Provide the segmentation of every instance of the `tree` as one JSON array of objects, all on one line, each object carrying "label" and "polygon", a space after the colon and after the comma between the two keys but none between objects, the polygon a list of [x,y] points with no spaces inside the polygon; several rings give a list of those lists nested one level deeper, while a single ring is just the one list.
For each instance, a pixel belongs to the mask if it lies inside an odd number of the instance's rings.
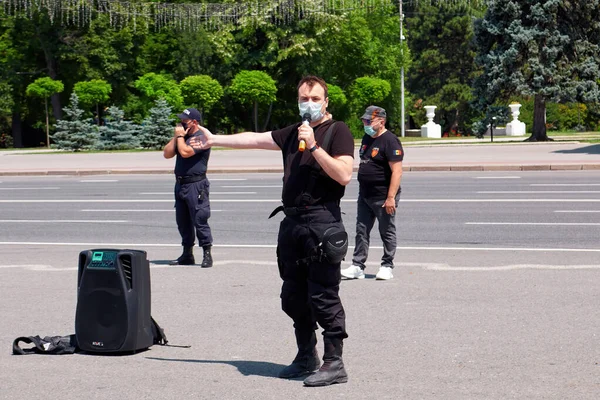
[{"label": "tree", "polygon": [[145,148],[162,149],[169,141],[173,136],[173,121],[170,117],[171,113],[171,109],[165,100],[160,99],[155,102],[155,106],[149,110],[149,115],[142,123],[140,138],[139,136],[141,146]]},{"label": "tree", "polygon": [[155,101],[162,98],[175,110],[181,110],[183,103],[183,99],[180,88],[176,81],[168,75],[164,74],[157,74],[152,72],[143,75],[134,82],[134,87],[142,93],[145,98],[145,107],[147,107],[144,111],[148,110]]},{"label": "tree", "polygon": [[269,104],[269,111],[264,124],[263,131],[266,129],[272,108],[272,104],[276,99],[277,88],[274,80],[267,74],[261,71],[249,71],[245,70],[238,73],[234,78],[229,88],[229,92],[233,98],[243,104],[254,104],[254,109],[253,116],[254,128],[258,133],[258,104]]},{"label": "tree", "polygon": [[49,126],[48,103],[48,98],[54,94],[60,93],[64,90],[64,86],[62,82],[53,80],[50,76],[37,79],[27,87],[26,92],[27,95],[44,99],[46,119],[46,144],[48,148],[50,147]]},{"label": "tree", "polygon": [[113,88],[105,80],[97,79],[87,81],[77,82],[74,87],[74,91],[78,96],[80,103],[87,106],[96,105],[96,114],[99,126],[100,124],[101,117],[98,104],[106,102],[109,98]]},{"label": "tree", "polygon": [[70,105],[62,110],[67,115],[56,123],[56,132],[51,136],[57,148],[76,151],[90,149],[94,147],[98,140],[98,131],[96,127],[89,123],[89,121],[82,118],[84,113],[79,107],[79,102],[76,94],[72,93],[70,99]]},{"label": "tree", "polygon": [[[351,99],[350,106],[351,117],[347,121],[348,124],[355,137],[362,137],[363,133],[362,123],[359,118],[363,113],[366,107],[370,105],[383,105],[385,100],[391,92],[391,87],[390,83],[382,79],[371,77],[361,77],[356,79],[349,89],[349,94]],[[388,113],[388,118],[390,117]]]},{"label": "tree", "polygon": [[353,111],[356,114],[360,114],[363,110],[365,108],[371,105],[381,104],[391,91],[391,85],[386,81],[382,79],[370,77],[361,77],[356,79],[350,89],[350,94],[352,99]]},{"label": "tree", "polygon": [[[0,81],[0,131],[3,134],[8,131],[10,126],[7,116],[10,115],[13,105],[13,99],[11,95],[12,87],[8,83]],[[11,141],[12,143],[12,136]]]},{"label": "tree", "polygon": [[203,119],[204,112],[206,112],[212,108],[212,106],[220,100],[224,94],[223,89],[219,82],[206,75],[196,75],[194,76],[189,76],[180,82],[180,86],[184,101],[186,105],[192,105],[197,107],[201,115],[201,124],[204,124]]},{"label": "tree", "polygon": [[472,15],[484,15],[469,5],[459,4],[414,4],[407,11],[415,16],[407,19],[407,42],[414,57],[408,74],[407,87],[415,100],[408,109],[418,111],[416,117],[421,122],[425,121],[425,113],[422,105],[437,105],[436,118],[442,126],[443,132],[454,130],[465,132],[470,130],[471,121],[476,117],[477,111],[471,104],[473,96],[471,85],[478,71],[475,61],[475,46],[473,42],[473,32]]},{"label": "tree", "polygon": [[344,120],[347,115],[348,111],[346,106],[348,101],[346,96],[343,90],[338,86],[332,84],[328,84],[328,96],[329,100],[328,109],[335,119],[340,120]]},{"label": "tree", "polygon": [[597,22],[600,18],[600,0],[580,1],[534,0],[497,0],[489,3],[484,17],[475,23],[475,37],[478,50],[477,61],[483,66],[484,72],[475,82],[475,94],[480,100],[479,105],[483,108],[499,100],[508,101],[512,95],[534,96],[534,108],[533,129],[530,141],[549,141],[545,118],[546,102],[551,101],[561,103],[575,101],[586,103],[600,100],[598,81],[600,74],[600,26]]},{"label": "tree", "polygon": [[100,138],[97,148],[105,150],[117,150],[132,149],[140,146],[139,140],[136,136],[140,129],[137,125],[130,121],[124,120],[124,112],[115,106],[112,106],[107,109],[107,114],[105,118],[105,124],[100,127]]}]

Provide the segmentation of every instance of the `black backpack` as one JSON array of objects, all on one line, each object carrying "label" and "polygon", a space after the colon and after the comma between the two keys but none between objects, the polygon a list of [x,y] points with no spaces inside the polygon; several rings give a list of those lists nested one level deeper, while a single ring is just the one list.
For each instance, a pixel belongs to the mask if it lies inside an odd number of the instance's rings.
[{"label": "black backpack", "polygon": [[[72,334],[67,336],[47,336],[43,338],[39,336],[19,337],[13,341],[12,354],[15,355],[40,354],[52,354],[56,355],[69,354],[73,354],[81,351],[78,346],[77,342],[76,335]],[[163,329],[157,323],[153,318],[151,318],[152,326],[152,330],[154,338],[153,343],[161,345],[167,345],[168,341]],[[20,345],[21,341],[25,344],[33,344],[33,347],[23,349]]]}]

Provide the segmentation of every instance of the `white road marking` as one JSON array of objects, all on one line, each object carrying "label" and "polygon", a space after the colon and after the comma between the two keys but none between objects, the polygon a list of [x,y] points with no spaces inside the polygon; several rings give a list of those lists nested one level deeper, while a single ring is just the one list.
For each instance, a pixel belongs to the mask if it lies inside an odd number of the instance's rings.
[{"label": "white road marking", "polygon": [[[477,251],[522,252],[558,252],[562,253],[567,252],[585,252],[600,253],[600,248],[530,248],[508,247],[474,247],[428,246],[397,246],[396,250],[404,250],[427,251],[437,250],[444,251]],[[70,246],[87,247],[94,246],[123,248],[124,247],[181,247],[181,245],[176,243],[115,243],[93,242],[10,242],[0,242],[0,245],[39,246]],[[242,248],[275,249],[277,244],[252,245],[250,244],[212,244],[216,248]],[[370,246],[371,249],[383,249],[383,246]],[[354,248],[354,246],[349,246],[349,248]]]},{"label": "white road marking", "polygon": [[447,264],[437,263],[398,263],[397,268],[415,267],[422,268],[426,270],[438,271],[485,272],[505,271],[529,269],[538,270],[581,270],[600,269],[600,265],[560,265],[538,264],[517,264],[497,266],[481,267],[471,267],[451,266]]},{"label": "white road marking", "polygon": [[106,182],[117,182],[120,180],[114,179],[83,179],[85,180],[81,180],[78,182],[85,183],[89,183]]},{"label": "white road marking", "polygon": [[482,176],[478,177],[474,177],[474,179],[521,179],[521,177],[519,176]]},{"label": "white road marking", "polygon": [[0,187],[0,190],[56,190],[61,189],[58,187]]},{"label": "white road marking", "polygon": [[0,265],[0,269],[22,268],[24,269],[36,271],[70,271],[77,270],[79,267],[71,267],[55,268],[50,265],[38,264],[23,264],[21,265]]},{"label": "white road marking", "polygon": [[[149,213],[156,212],[167,212],[171,213],[175,211],[174,207],[173,209],[164,210],[150,209],[83,209],[79,211],[82,212],[145,212]],[[221,212],[224,210],[219,210],[211,209],[211,212]]]},{"label": "white road marking", "polygon": [[[212,192],[211,190],[210,195],[234,195],[257,194],[257,192]],[[145,195],[173,195],[173,192],[141,192],[138,194]]]},{"label": "white road marking", "polygon": [[[401,199],[400,202],[409,203],[515,203],[548,202],[581,203],[593,203],[600,202],[600,199],[537,199],[526,198],[506,199],[464,199],[459,198],[455,199]],[[173,199],[15,199],[13,200],[0,200],[0,203],[13,203],[17,204],[30,203],[156,203],[173,202]],[[281,199],[211,199],[211,203],[218,202],[243,203],[281,203]],[[348,203],[355,203],[357,199],[342,199],[341,202]]]},{"label": "white road marking", "polygon": [[41,219],[21,220],[11,220],[5,219],[0,221],[0,223],[127,223],[131,221],[125,220],[45,220]]},{"label": "white road marking", "polygon": [[[408,268],[419,268],[431,271],[458,272],[487,272],[510,271],[530,269],[531,270],[595,270],[600,269],[600,265],[563,265],[541,264],[513,264],[507,265],[470,267],[464,266],[452,266],[446,263],[402,263],[397,263],[396,269],[400,270],[404,270]],[[14,264],[10,265],[0,265],[0,270],[7,269],[14,269],[18,268],[35,271],[46,271],[50,272],[63,271],[76,271],[79,267],[55,267],[45,264]],[[225,260],[215,261],[214,264],[218,266],[233,265],[273,266],[277,265],[277,261],[244,260]],[[188,266],[173,266],[161,264],[157,264],[150,262],[151,268],[191,268]],[[376,263],[367,263],[374,265]]]},{"label": "white road marking", "polygon": [[240,186],[232,185],[226,185],[222,186],[219,187],[223,188],[282,188],[282,185],[238,185]]},{"label": "white road marking", "polygon": [[[584,202],[600,202],[600,199],[552,199],[534,198],[536,199],[528,198],[520,198],[515,199],[401,199],[400,202],[435,203],[502,203],[506,202],[511,203],[520,203],[525,202],[529,203],[534,202],[538,203],[543,202],[564,202],[566,203],[571,202],[575,203]],[[355,200],[347,200],[348,201],[357,201]],[[342,199],[342,202],[347,201]]]},{"label": "white road marking", "polygon": [[546,223],[524,222],[465,222],[465,225],[505,225],[536,226],[600,226],[600,223]]},{"label": "white road marking", "polygon": [[[81,209],[80,212],[175,212],[174,208],[172,209],[165,210],[139,209]],[[213,211],[217,211],[215,210],[210,210]]]},{"label": "white road marking", "polygon": [[556,210],[553,212],[558,213],[600,213],[600,210]]},{"label": "white road marking", "polygon": [[574,183],[568,184],[557,183],[553,184],[530,184],[530,186],[546,186],[559,187],[584,186],[582,187],[589,186],[600,186],[600,183],[588,183],[578,184]]},{"label": "white road marking", "polygon": [[482,194],[550,194],[548,193],[557,194],[581,194],[600,193],[600,191],[479,191],[475,193]]}]

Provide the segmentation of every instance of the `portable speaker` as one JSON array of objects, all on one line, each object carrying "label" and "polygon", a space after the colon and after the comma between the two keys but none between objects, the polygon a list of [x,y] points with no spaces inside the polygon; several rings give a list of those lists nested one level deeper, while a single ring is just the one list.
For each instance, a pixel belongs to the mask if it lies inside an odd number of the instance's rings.
[{"label": "portable speaker", "polygon": [[145,250],[94,249],[83,251],[79,254],[78,277],[78,292],[75,322],[75,332],[79,348],[84,351],[102,353],[132,352],[150,347],[153,343],[151,315],[150,270]]}]

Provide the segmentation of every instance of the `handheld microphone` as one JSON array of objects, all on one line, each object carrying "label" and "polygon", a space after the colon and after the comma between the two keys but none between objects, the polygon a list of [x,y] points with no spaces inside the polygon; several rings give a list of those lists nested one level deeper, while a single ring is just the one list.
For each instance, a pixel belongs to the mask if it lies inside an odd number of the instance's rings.
[{"label": "handheld microphone", "polygon": [[[309,125],[311,121],[311,117],[309,113],[305,113],[302,117],[302,124],[305,125]],[[300,140],[298,148],[299,151],[302,152],[306,149],[306,144],[304,140]]]}]

